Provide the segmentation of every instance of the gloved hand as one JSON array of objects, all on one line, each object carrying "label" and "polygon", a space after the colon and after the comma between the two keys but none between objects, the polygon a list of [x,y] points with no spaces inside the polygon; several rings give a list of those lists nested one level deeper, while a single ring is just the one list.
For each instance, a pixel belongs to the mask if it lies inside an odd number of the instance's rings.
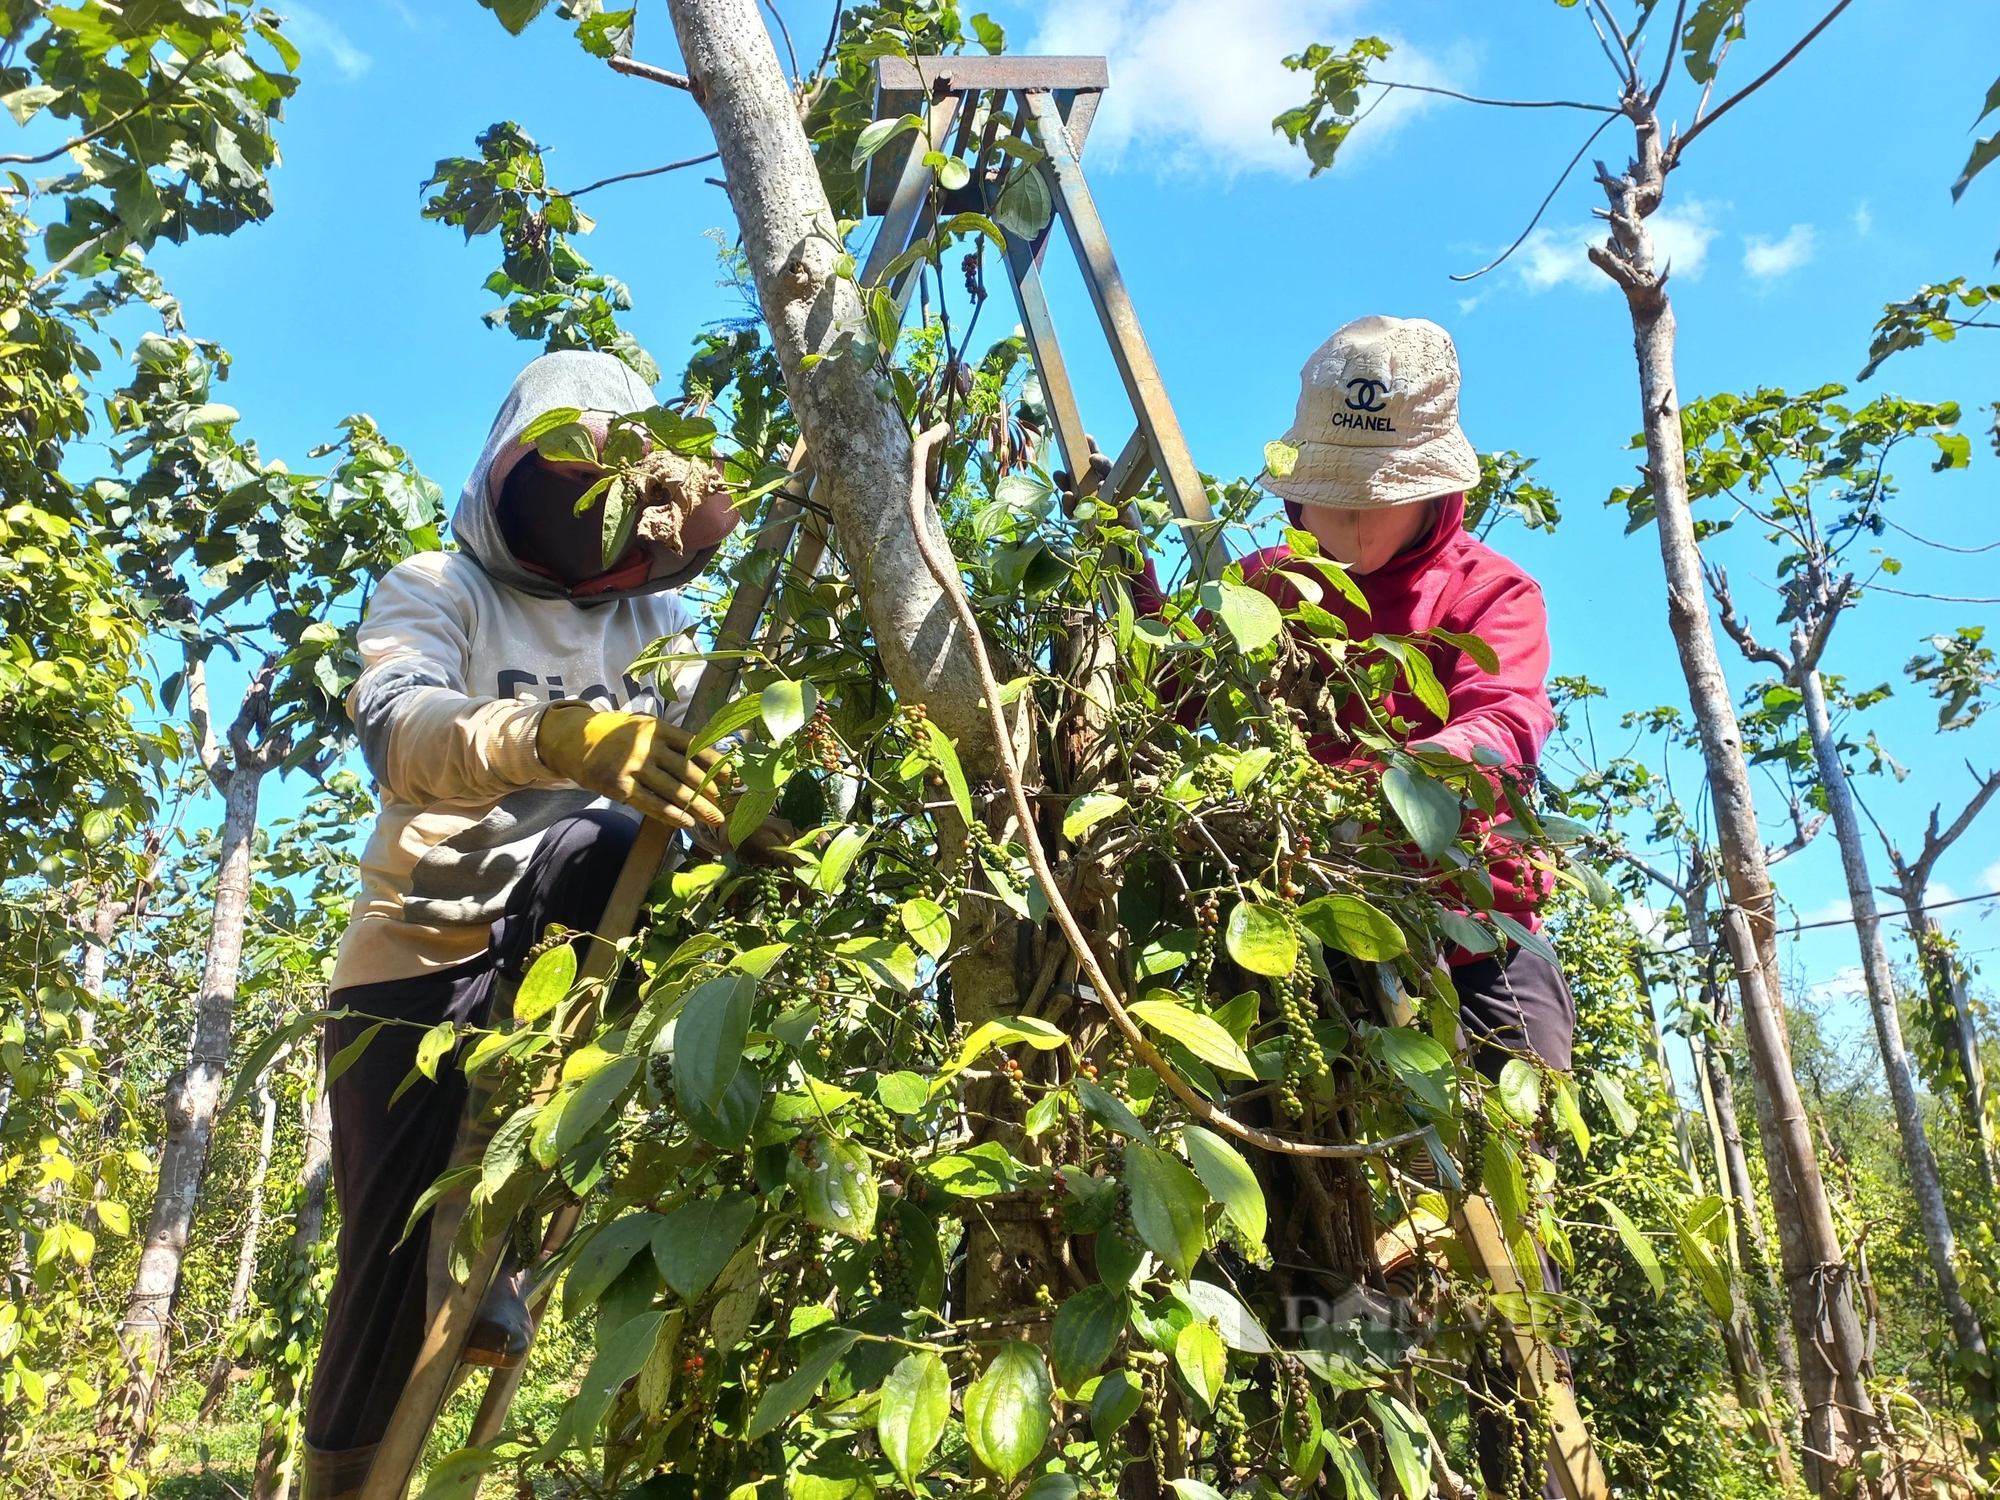
[{"label": "gloved hand", "polygon": [[716,787],[709,777],[721,754],[711,748],[690,756],[692,737],[650,715],[601,710],[580,702],[557,702],[544,711],[537,735],[537,753],[543,765],[553,774],[680,828],[724,824],[727,816],[714,800]]}]

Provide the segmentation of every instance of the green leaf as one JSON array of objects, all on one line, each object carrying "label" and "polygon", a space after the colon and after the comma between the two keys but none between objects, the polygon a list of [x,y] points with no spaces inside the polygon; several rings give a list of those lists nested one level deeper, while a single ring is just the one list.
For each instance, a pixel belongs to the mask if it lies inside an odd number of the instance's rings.
[{"label": "green leaf", "polygon": [[1205,1406],[1212,1409],[1226,1379],[1227,1353],[1220,1335],[1205,1322],[1193,1322],[1181,1329],[1175,1341],[1174,1356],[1176,1366],[1183,1378]]},{"label": "green leaf", "polygon": [[1298,939],[1296,931],[1285,915],[1269,907],[1243,900],[1232,910],[1225,930],[1225,945],[1230,956],[1237,964],[1253,973],[1278,978],[1288,976],[1296,965],[1298,957]]},{"label": "green leaf", "polygon": [[1065,815],[1062,827],[1063,838],[1073,843],[1081,839],[1090,829],[1127,806],[1127,800],[1119,794],[1099,792],[1087,794],[1074,800]]},{"label": "green leaf", "polygon": [[1608,1074],[1598,1073],[1592,1076],[1590,1082],[1612,1119],[1614,1127],[1621,1136],[1629,1137],[1638,1126],[1638,1115],[1627,1100],[1622,1084]]},{"label": "green leaf", "polygon": [[574,947],[564,944],[542,954],[529,969],[515,997],[513,1009],[515,1022],[525,1025],[533,1024],[565,998],[574,985],[578,968],[577,956]]},{"label": "green leaf", "polygon": [[1191,1009],[1163,991],[1154,991],[1152,997],[1131,1003],[1129,1013],[1154,1030],[1180,1043],[1204,1061],[1220,1069],[1246,1077],[1254,1077],[1254,1068],[1248,1056],[1232,1036],[1215,1020]]},{"label": "green leaf", "polygon": [[871,830],[850,824],[836,834],[823,854],[812,879],[813,886],[824,893],[837,894],[841,889],[854,862],[871,837]]},{"label": "green leaf", "polygon": [[456,1024],[448,1019],[435,1024],[420,1038],[415,1054],[415,1067],[425,1078],[436,1080],[439,1060],[455,1045],[457,1034]]},{"label": "green leaf", "polygon": [[553,1135],[553,1152],[558,1158],[583,1139],[597,1124],[620,1094],[631,1084],[641,1060],[636,1056],[622,1056],[593,1073],[568,1095]]},{"label": "green leaf", "polygon": [[488,1144],[482,1158],[481,1175],[485,1197],[489,1201],[496,1196],[527,1157],[528,1145],[541,1106],[532,1102],[518,1109],[504,1122]]},{"label": "green leaf", "polygon": [[1496,674],[1499,670],[1499,660],[1492,647],[1477,635],[1446,630],[1439,627],[1433,627],[1426,633],[1457,647],[1469,657],[1487,674]]},{"label": "green leaf", "polygon": [[1569,1131],[1581,1156],[1588,1157],[1591,1145],[1591,1133],[1579,1107],[1573,1083],[1567,1078],[1558,1075],[1554,1080],[1553,1110],[1558,1121]]},{"label": "green leaf", "polygon": [[1174,1295],[1201,1322],[1214,1324],[1226,1348],[1251,1355],[1267,1355],[1275,1352],[1275,1347],[1268,1335],[1248,1309],[1227,1289],[1214,1283],[1195,1280],[1175,1289]]},{"label": "green leaf", "polygon": [[816,1136],[805,1156],[791,1155],[787,1175],[800,1196],[802,1208],[808,1220],[819,1228],[865,1241],[873,1234],[879,1199],[879,1189],[868,1153],[857,1143],[843,1138]]},{"label": "green leaf", "polygon": [[1284,626],[1280,607],[1262,591],[1249,586],[1225,579],[1202,587],[1203,602],[1224,624],[1241,652],[1249,655],[1273,642]]},{"label": "green leaf", "polygon": [[759,710],[773,744],[781,743],[802,727],[817,709],[819,701],[818,689],[809,681],[793,681],[781,679],[765,687],[759,697]]},{"label": "green leaf", "polygon": [[1040,1350],[1028,1343],[1011,1341],[1002,1344],[981,1376],[966,1389],[963,1403],[966,1434],[975,1455],[1007,1485],[1041,1454],[1050,1432],[1053,1385]]},{"label": "green leaf", "polygon": [[932,1158],[924,1167],[925,1175],[946,1191],[963,1198],[985,1198],[1013,1190],[1019,1183],[1020,1165],[999,1143],[989,1141],[969,1147],[966,1151]]},{"label": "green leaf", "polygon": [[763,710],[761,696],[750,696],[735,701],[717,710],[694,738],[690,751],[698,751],[712,746],[727,736],[739,732],[761,719]]},{"label": "green leaf", "polygon": [[1108,1447],[1116,1441],[1119,1433],[1138,1411],[1143,1399],[1143,1386],[1123,1368],[1113,1370],[1104,1376],[1091,1400],[1091,1426],[1100,1444]]},{"label": "green leaf", "polygon": [[950,1376],[942,1360],[934,1354],[920,1350],[903,1358],[883,1382],[877,1420],[879,1447],[907,1488],[916,1491],[916,1481],[945,1430],[950,1416]]},{"label": "green leaf", "polygon": [[1384,795],[1416,845],[1426,856],[1439,856],[1456,841],[1462,823],[1462,809],[1457,793],[1429,776],[1413,775],[1400,766],[1391,766],[1382,776]]},{"label": "green leaf", "polygon": [[1238,757],[1230,777],[1232,789],[1239,796],[1246,795],[1250,787],[1262,777],[1273,759],[1275,752],[1267,747],[1259,746],[1245,751]]},{"label": "green leaf", "polygon": [[674,1081],[678,1094],[709,1112],[716,1113],[741,1064],[757,982],[753,976],[731,974],[708,981],[687,995],[674,1030]]},{"label": "green leaf", "polygon": [[1160,1149],[1135,1142],[1126,1147],[1124,1175],[1130,1193],[1133,1224],[1144,1244],[1185,1280],[1205,1247],[1206,1235],[1203,1212],[1209,1199],[1199,1180],[1186,1166]]},{"label": "green leaf", "polygon": [[1295,469],[1299,455],[1299,449],[1280,440],[1273,440],[1264,444],[1265,469],[1270,476],[1276,478],[1288,477]]},{"label": "green leaf", "polygon": [[969,826],[974,819],[968,785],[952,742],[935,722],[926,719],[924,723],[929,751],[950,790],[962,820]]},{"label": "green leaf", "polygon": [[1598,1198],[1598,1203],[1644,1275],[1657,1298],[1664,1294],[1665,1281],[1658,1259],[1647,1238],[1621,1208],[1607,1198]]},{"label": "green leaf", "polygon": [[1318,897],[1298,909],[1298,920],[1327,947],[1347,953],[1366,962],[1387,962],[1407,952],[1407,938],[1394,920],[1359,896],[1337,893]]},{"label": "green leaf", "polygon": [[601,1228],[586,1242],[570,1266],[564,1286],[563,1304],[565,1315],[573,1317],[592,1305],[621,1275],[635,1256],[646,1247],[660,1223],[660,1216],[649,1211],[624,1215]]},{"label": "green leaf", "polygon": [[803,1356],[797,1369],[781,1383],[766,1390],[744,1434],[749,1441],[755,1442],[789,1419],[813,1399],[833,1368],[862,1335],[856,1329],[836,1328],[819,1335],[810,1351]]},{"label": "green leaf", "polygon": [[1688,1221],[1677,1218],[1673,1220],[1677,1241],[1683,1262],[1715,1316],[1726,1323],[1734,1313],[1733,1298],[1728,1275],[1711,1246],[1691,1228]]},{"label": "green leaf", "polygon": [[705,1293],[739,1247],[757,1210],[755,1197],[734,1192],[715,1199],[699,1199],[679,1207],[660,1221],[651,1238],[651,1252],[663,1279],[686,1303],[693,1304]]},{"label": "green leaf", "polygon": [[1029,1016],[1000,1017],[983,1023],[966,1039],[950,1071],[955,1072],[967,1066],[989,1047],[1024,1042],[1038,1050],[1046,1051],[1065,1045],[1069,1039],[1065,1033],[1040,1018]]},{"label": "green leaf", "polygon": [[1429,1458],[1430,1432],[1422,1418],[1391,1393],[1371,1393],[1365,1398],[1376,1418],[1390,1461],[1390,1466],[1407,1500],[1427,1500],[1432,1493]]},{"label": "green leaf", "polygon": [[1498,1081],[1499,1095],[1502,1106],[1511,1117],[1524,1126],[1533,1126],[1540,1113],[1539,1075],[1533,1065],[1520,1058],[1510,1058],[1503,1067]]},{"label": "green leaf", "polygon": [[1024,162],[1016,165],[1010,173],[995,202],[991,217],[1006,231],[1022,240],[1034,240],[1049,225],[1054,213],[1054,199],[1041,169],[1037,164]]},{"label": "green leaf", "polygon": [[1058,1310],[1051,1329],[1050,1348],[1057,1375],[1064,1388],[1074,1392],[1084,1380],[1098,1372],[1115,1351],[1121,1335],[1129,1319],[1130,1307],[1127,1297],[1099,1283],[1069,1296]]},{"label": "green leaf", "polygon": [[899,917],[910,938],[934,960],[940,960],[949,949],[952,933],[950,917],[938,903],[926,897],[915,897],[904,902],[899,909]]},{"label": "green leaf", "polygon": [[358,1060],[386,1023],[376,1022],[362,1031],[353,1041],[336,1053],[328,1064],[323,1086],[328,1088]]},{"label": "green leaf", "polygon": [[1457,1083],[1456,1071],[1451,1053],[1431,1036],[1409,1027],[1391,1027],[1375,1031],[1369,1045],[1405,1086],[1434,1114],[1444,1117],[1452,1112],[1456,1101]]},{"label": "green leaf", "polygon": [[852,168],[859,168],[893,139],[907,132],[922,129],[923,121],[916,114],[906,114],[897,118],[875,121],[864,127],[858,136],[851,161]]},{"label": "green leaf", "polygon": [[928,1082],[920,1075],[906,1070],[885,1075],[878,1079],[875,1092],[878,1099],[886,1108],[899,1115],[913,1115],[923,1109],[929,1098]]},{"label": "green leaf", "polygon": [[1224,1206],[1225,1215],[1253,1249],[1261,1248],[1266,1233],[1268,1212],[1265,1196],[1252,1167],[1237,1149],[1218,1134],[1192,1124],[1183,1131],[1183,1143],[1194,1171],[1210,1195]]},{"label": "green leaf", "polygon": [[1138,1141],[1150,1143],[1153,1137],[1127,1106],[1108,1090],[1088,1078],[1079,1077],[1075,1083],[1080,1103],[1086,1114],[1106,1128]]},{"label": "green leaf", "polygon": [[1483,1144],[1482,1179],[1484,1188],[1505,1223],[1518,1224],[1525,1218],[1528,1202],[1528,1193],[1520,1161],[1507,1139],[1499,1133],[1489,1131]]}]

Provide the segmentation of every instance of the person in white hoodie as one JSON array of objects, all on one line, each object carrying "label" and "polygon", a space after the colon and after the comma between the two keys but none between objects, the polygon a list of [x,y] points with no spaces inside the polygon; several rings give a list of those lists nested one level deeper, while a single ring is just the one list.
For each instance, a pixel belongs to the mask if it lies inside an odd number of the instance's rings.
[{"label": "person in white hoodie", "polygon": [[[358,638],[365,667],[347,702],[382,808],[361,862],[361,887],[332,977],[331,1005],[351,1013],[327,1024],[329,1055],[389,1020],[332,1086],[333,1170],[341,1217],[337,1274],[305,1416],[305,1500],[332,1500],[358,1491],[421,1343],[462,1199],[431,1210],[431,1224],[397,1245],[414,1204],[452,1159],[468,1092],[464,1075],[449,1065],[397,1097],[425,1029],[444,1019],[476,1024],[509,1007],[529,953],[552,923],[585,932],[596,924],[644,814],[688,828],[725,821],[706,779],[713,757],[691,756],[679,720],[700,663],[639,681],[629,669],[642,652],[665,637],[693,651],[692,617],[673,591],[699,574],[738,518],[726,492],[681,497],[680,551],[640,534],[608,570],[602,563],[602,499],[579,513],[577,503],[602,473],[591,464],[549,462],[519,436],[543,412],[574,406],[602,441],[611,416],[654,406],[652,392],[615,356],[571,350],[534,359],[509,390],[452,519],[459,550],[420,554],[391,569],[369,604]],[[513,1277],[501,1275],[483,1307],[468,1356],[498,1365],[525,1353],[527,1326]]]}]

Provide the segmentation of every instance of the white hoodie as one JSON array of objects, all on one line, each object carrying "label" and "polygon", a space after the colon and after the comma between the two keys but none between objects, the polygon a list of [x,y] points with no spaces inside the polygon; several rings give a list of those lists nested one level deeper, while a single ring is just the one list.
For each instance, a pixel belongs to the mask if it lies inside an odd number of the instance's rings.
[{"label": "white hoodie", "polygon": [[558,581],[529,572],[510,554],[498,525],[496,460],[522,447],[517,436],[541,413],[560,407],[627,413],[653,405],[652,392],[611,355],[569,350],[540,357],[525,369],[506,398],[452,520],[461,551],[419,554],[389,571],[368,606],[358,638],[365,668],[347,700],[366,761],[379,787],[381,812],[360,864],[362,884],[331,980],[334,989],[426,974],[475,958],[489,945],[490,929],[546,829],[585,807],[614,805],[548,773],[535,752],[541,714],[552,701],[581,699],[678,721],[701,665],[683,662],[667,681],[633,679],[628,668],[654,642],[675,637],[675,650],[694,652],[693,619],[672,589],[700,572],[713,547],[685,556],[646,544],[654,562],[646,584],[576,601]]}]

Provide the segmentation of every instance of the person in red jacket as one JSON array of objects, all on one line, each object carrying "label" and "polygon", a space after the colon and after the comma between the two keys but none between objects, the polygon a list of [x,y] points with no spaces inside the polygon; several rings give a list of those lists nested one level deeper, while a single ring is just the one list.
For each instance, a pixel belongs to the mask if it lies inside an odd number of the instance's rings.
[{"label": "person in red jacket", "polygon": [[[1282,441],[1298,455],[1288,473],[1263,475],[1263,486],[1284,500],[1293,526],[1313,534],[1322,552],[1346,565],[1369,606],[1365,613],[1335,591],[1326,591],[1322,606],[1341,616],[1356,639],[1378,634],[1417,637],[1432,629],[1478,637],[1493,649],[1498,670],[1489,673],[1459,646],[1432,636],[1423,647],[1446,694],[1449,712],[1442,720],[1409,693],[1394,693],[1387,711],[1413,726],[1408,746],[1494,763],[1495,772],[1529,782],[1554,719],[1545,684],[1551,657],[1542,591],[1522,569],[1464,531],[1465,495],[1479,481],[1479,460],[1458,424],[1459,367],[1450,335],[1429,321],[1370,315],[1343,326],[1306,362],[1295,422]],[[1504,951],[1483,956],[1461,953],[1451,967],[1464,1029],[1481,1072],[1493,1079],[1512,1056],[1528,1056],[1555,1070],[1571,1068],[1575,1005],[1558,967],[1535,950],[1510,943]],[[1503,1487],[1512,1424],[1502,1410],[1514,1393],[1511,1375],[1491,1367],[1481,1372],[1488,1396],[1477,1423],[1480,1466],[1493,1491]],[[1548,881],[1523,860],[1501,860],[1492,868],[1496,907],[1533,931]],[[1290,580],[1291,551],[1280,545],[1243,559],[1244,578],[1287,608],[1303,596]],[[1335,723],[1312,741],[1315,754],[1334,763],[1366,758]]]}]

